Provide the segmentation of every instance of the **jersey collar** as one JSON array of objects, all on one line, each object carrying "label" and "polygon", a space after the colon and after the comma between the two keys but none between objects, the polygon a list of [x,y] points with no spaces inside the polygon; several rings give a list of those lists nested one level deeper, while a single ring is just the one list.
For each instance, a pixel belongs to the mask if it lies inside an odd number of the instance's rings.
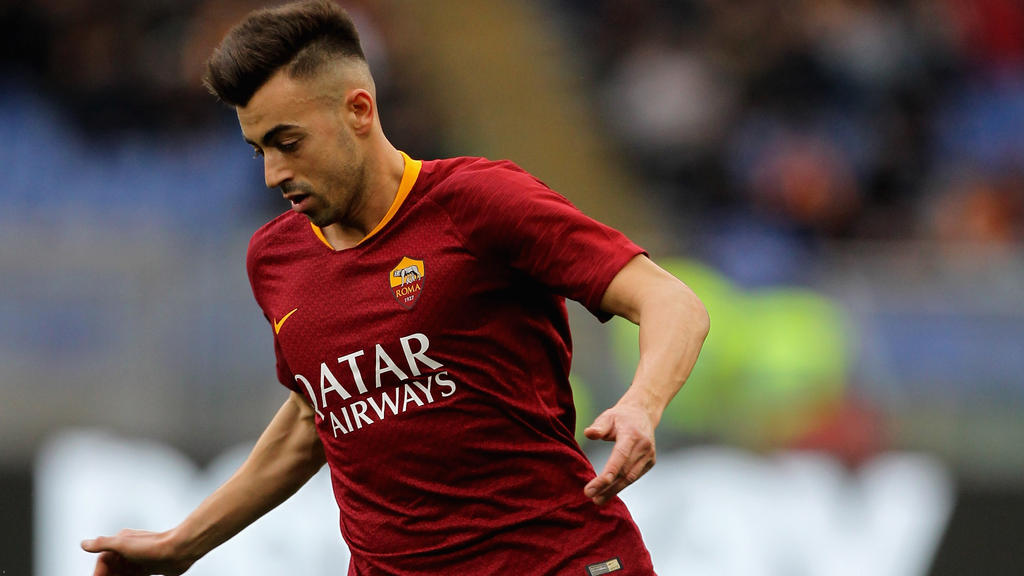
[{"label": "jersey collar", "polygon": [[[404,167],[403,174],[396,197],[383,218],[357,245],[361,244],[376,234],[388,224],[396,214],[413,188],[422,166],[422,161],[412,159],[404,152],[400,151],[404,161]],[[321,229],[310,221],[313,232],[322,243],[332,250],[334,249],[324,235]]]}]

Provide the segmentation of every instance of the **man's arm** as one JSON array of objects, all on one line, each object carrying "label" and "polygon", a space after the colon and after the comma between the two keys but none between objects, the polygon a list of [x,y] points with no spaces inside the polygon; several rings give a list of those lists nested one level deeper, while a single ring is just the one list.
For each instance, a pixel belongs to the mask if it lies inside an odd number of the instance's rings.
[{"label": "man's arm", "polygon": [[157,574],[177,575],[183,573],[197,560],[290,497],[320,469],[326,460],[315,428],[312,408],[301,395],[293,391],[260,437],[250,455],[233,476],[207,498],[177,527],[162,533],[125,530],[115,536],[83,541],[82,549],[100,553],[93,576],[131,576]]},{"label": "man's arm", "polygon": [[640,359],[632,384],[616,404],[601,414],[584,432],[589,439],[614,441],[613,450],[602,472],[584,487],[584,494],[598,504],[603,504],[650,469],[655,463],[655,441],[654,432],[668,403],[680,389],[692,370],[709,329],[709,320],[705,307],[687,286],[644,256],[636,256],[612,280],[601,301],[601,310],[621,316],[639,325],[639,341]]}]

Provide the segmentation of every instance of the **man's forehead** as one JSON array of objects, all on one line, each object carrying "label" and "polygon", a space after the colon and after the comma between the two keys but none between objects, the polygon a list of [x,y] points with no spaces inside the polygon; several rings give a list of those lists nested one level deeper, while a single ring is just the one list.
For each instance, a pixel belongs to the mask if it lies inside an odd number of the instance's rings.
[{"label": "man's forehead", "polygon": [[244,106],[236,107],[236,112],[243,129],[247,126],[256,126],[266,122],[276,123],[280,120],[277,116],[293,114],[305,104],[311,98],[309,90],[304,90],[300,83],[284,74],[277,73],[255,92],[249,102]]},{"label": "man's forehead", "polygon": [[[317,107],[329,106],[341,100],[349,87],[345,77],[337,74],[323,74],[310,78],[294,78],[282,70],[277,72],[262,86],[253,95],[245,107],[236,107],[236,112],[244,133],[247,129],[257,131],[263,127],[285,123],[298,123],[299,119]],[[246,134],[248,140],[252,136],[261,136]]]}]

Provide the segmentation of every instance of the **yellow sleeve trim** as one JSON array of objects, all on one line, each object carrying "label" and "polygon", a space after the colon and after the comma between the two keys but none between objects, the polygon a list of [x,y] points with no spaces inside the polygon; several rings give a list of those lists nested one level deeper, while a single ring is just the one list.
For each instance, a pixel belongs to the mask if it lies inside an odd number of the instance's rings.
[{"label": "yellow sleeve trim", "polygon": [[[411,191],[419,175],[423,161],[411,159],[406,153],[400,151],[404,160],[404,171],[396,197],[383,218],[359,243],[360,244],[372,237],[390,222],[398,211]],[[319,240],[329,248],[334,249],[326,239],[321,229],[310,221],[313,231]]]}]

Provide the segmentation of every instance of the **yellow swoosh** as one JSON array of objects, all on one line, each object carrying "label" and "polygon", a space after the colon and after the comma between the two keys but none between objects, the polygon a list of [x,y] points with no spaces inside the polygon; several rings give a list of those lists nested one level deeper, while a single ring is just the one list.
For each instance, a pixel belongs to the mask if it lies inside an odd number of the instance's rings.
[{"label": "yellow swoosh", "polygon": [[280,321],[274,321],[274,326],[275,334],[279,334],[282,326],[289,317],[297,311],[297,307],[282,317]]}]

